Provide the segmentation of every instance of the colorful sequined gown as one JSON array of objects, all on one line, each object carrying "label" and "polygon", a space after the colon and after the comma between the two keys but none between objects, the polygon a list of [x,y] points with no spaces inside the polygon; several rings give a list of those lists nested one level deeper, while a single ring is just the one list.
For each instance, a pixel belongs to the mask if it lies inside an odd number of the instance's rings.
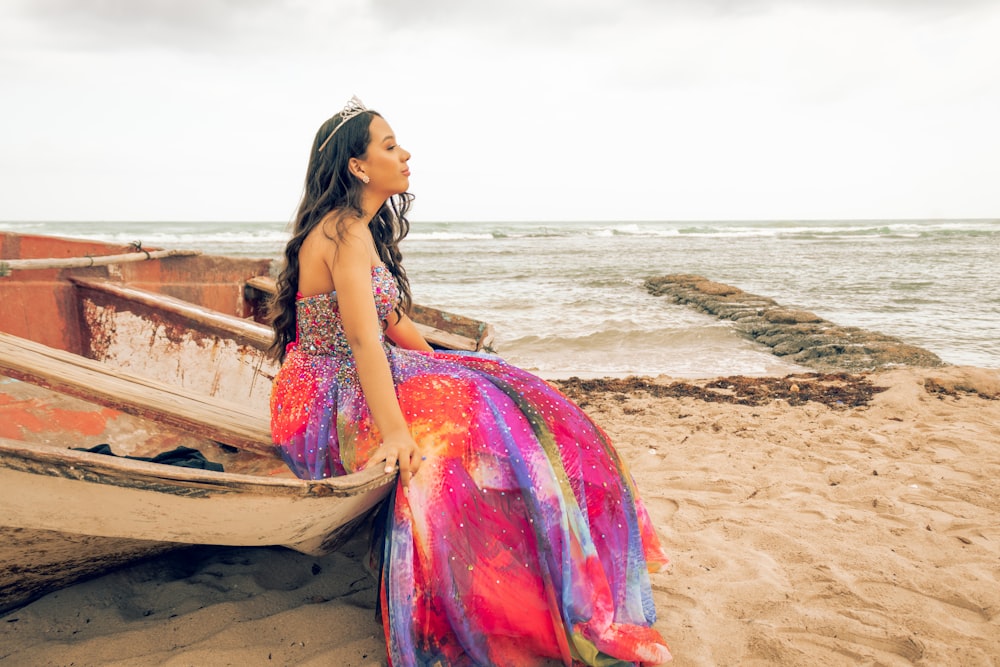
[{"label": "colorful sequined gown", "polygon": [[[381,608],[390,662],[395,667],[423,665],[460,666],[610,665],[659,664],[671,658],[666,643],[652,627],[655,617],[648,574],[667,562],[628,472],[603,431],[552,385],[491,355],[452,352],[418,353],[385,344],[400,404],[414,437],[426,458],[405,495],[398,488],[391,494],[381,566]],[[302,298],[297,302],[298,336],[274,381],[271,400],[273,437],[289,466],[302,478],[322,478],[359,470],[381,443],[359,383],[333,294]],[[371,278],[379,316],[388,317],[399,295],[389,270],[375,266]]]}]

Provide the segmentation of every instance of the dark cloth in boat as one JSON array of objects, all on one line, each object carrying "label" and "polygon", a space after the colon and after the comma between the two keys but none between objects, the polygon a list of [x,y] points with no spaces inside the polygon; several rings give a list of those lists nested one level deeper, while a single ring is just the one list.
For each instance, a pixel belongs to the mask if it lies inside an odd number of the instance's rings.
[{"label": "dark cloth in boat", "polygon": [[125,456],[114,454],[109,444],[101,444],[90,448],[74,448],[75,450],[155,463],[220,472],[225,472],[222,464],[207,460],[200,451],[189,447],[180,446],[172,450],[160,453],[153,457]]}]

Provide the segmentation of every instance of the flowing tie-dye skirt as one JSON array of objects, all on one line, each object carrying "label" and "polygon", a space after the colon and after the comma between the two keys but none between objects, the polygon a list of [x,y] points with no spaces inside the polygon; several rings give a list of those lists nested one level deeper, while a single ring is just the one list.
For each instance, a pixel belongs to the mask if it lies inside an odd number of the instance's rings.
[{"label": "flowing tie-dye skirt", "polygon": [[[388,352],[399,400],[413,436],[426,458],[405,493],[398,485],[388,501],[381,565],[380,603],[389,656],[393,667],[424,665],[603,665],[661,664],[671,658],[665,641],[652,626],[656,618],[648,574],[668,563],[629,474],[605,433],[579,408],[550,384],[493,356],[471,353],[419,353],[393,349]],[[360,469],[381,442],[352,367],[334,356],[311,356],[292,349],[275,380],[272,396],[272,431],[283,457],[301,478],[320,478]]]}]

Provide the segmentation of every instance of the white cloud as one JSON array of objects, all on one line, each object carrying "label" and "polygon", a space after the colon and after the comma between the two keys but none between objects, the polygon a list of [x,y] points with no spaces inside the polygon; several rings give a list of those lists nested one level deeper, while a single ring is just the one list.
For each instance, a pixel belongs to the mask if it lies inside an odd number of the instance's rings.
[{"label": "white cloud", "polygon": [[377,1],[318,4],[299,0],[222,1],[33,0],[0,16],[0,81],[7,99],[0,139],[1,219],[287,219],[294,209],[313,132],[354,93],[385,114],[413,156],[418,219],[902,217],[998,215],[1000,196],[992,183],[992,158],[1000,149],[994,118],[1000,113],[1000,44],[1000,8],[988,2],[696,2],[519,0],[509,3]]}]

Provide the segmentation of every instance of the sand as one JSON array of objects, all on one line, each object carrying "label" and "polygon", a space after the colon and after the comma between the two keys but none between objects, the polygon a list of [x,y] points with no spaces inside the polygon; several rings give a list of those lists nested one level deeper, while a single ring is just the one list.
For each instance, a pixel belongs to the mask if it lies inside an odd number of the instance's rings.
[{"label": "sand", "polygon": [[[676,665],[995,665],[1000,657],[1000,370],[948,368],[892,370],[862,377],[834,376],[676,383],[668,377],[565,387],[609,433],[629,465],[673,562],[669,570],[651,576],[660,617],[657,626],[671,644]],[[374,619],[375,591],[362,563],[366,545],[360,536],[337,553],[319,559],[279,549],[198,548],[162,557],[56,592],[0,618],[0,659],[4,665],[327,665],[385,665],[381,628]]]}]

